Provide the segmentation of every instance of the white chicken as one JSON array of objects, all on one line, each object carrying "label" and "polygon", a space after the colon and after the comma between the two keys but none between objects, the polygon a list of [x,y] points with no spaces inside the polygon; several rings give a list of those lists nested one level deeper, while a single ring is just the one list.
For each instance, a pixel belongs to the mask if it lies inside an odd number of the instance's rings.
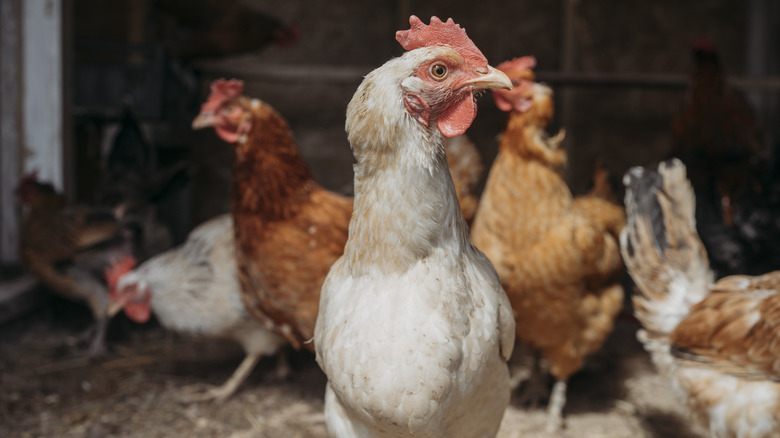
[{"label": "white chicken", "polygon": [[317,361],[328,377],[325,399],[325,418],[332,437],[492,437],[497,433],[510,393],[507,363],[514,344],[514,317],[495,270],[485,256],[471,244],[444,154],[447,139],[464,133],[476,115],[475,92],[493,87],[512,88],[508,77],[488,65],[485,57],[457,24],[432,17],[430,26],[411,16],[411,30],[398,32],[396,38],[408,52],[368,74],[347,108],[346,128],[356,161],[354,210],[344,254],[332,267],[323,285],[314,336]]},{"label": "white chicken", "polygon": [[131,258],[118,261],[106,273],[110,289],[111,306],[108,313],[112,315],[122,309],[135,322],[143,323],[149,319],[152,311],[165,328],[179,332],[213,338],[227,338],[235,341],[243,347],[246,357],[228,380],[221,386],[209,389],[205,393],[185,396],[190,401],[210,399],[221,401],[230,397],[249,375],[261,357],[276,353],[285,343],[282,337],[269,330],[249,314],[242,302],[236,264],[232,216],[223,215],[205,222],[192,231],[183,245],[153,257],[132,271],[135,261]]}]

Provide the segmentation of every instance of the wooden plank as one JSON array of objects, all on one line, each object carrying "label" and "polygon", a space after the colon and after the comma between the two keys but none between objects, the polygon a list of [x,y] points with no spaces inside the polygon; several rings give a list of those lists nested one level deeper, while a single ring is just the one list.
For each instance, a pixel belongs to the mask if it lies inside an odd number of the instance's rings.
[{"label": "wooden plank", "polygon": [[42,288],[37,280],[29,274],[24,274],[13,279],[0,281],[0,325],[10,322],[24,315],[41,306],[45,301],[48,295]]}]

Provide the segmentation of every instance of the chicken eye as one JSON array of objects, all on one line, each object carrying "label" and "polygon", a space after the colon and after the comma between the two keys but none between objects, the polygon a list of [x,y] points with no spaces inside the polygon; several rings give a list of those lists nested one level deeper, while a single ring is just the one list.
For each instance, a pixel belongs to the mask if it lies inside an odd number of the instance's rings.
[{"label": "chicken eye", "polygon": [[446,65],[442,64],[435,64],[431,67],[430,71],[434,78],[438,79],[442,79],[446,76],[448,71]]}]

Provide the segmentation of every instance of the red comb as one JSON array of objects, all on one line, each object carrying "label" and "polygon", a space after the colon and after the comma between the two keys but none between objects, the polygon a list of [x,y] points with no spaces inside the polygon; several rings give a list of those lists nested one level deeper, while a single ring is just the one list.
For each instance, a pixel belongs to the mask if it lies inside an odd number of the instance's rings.
[{"label": "red comb", "polygon": [[446,22],[442,22],[439,18],[435,16],[431,17],[430,25],[425,25],[417,16],[412,15],[409,20],[411,27],[409,30],[401,31],[396,31],[396,40],[407,50],[412,50],[423,47],[442,45],[449,45],[466,57],[478,60],[487,64],[487,59],[467,35],[465,30],[458,25],[450,17]]},{"label": "red comb", "polygon": [[237,97],[243,93],[244,89],[243,81],[235,79],[225,80],[227,79],[219,79],[212,82],[210,95],[201,107],[201,112],[206,111],[212,111],[219,107],[225,100]]},{"label": "red comb", "polygon": [[496,68],[500,70],[509,76],[509,72],[516,72],[529,71],[533,70],[536,66],[537,62],[535,57],[531,56],[525,56],[512,59],[499,64]]},{"label": "red comb", "polygon": [[111,262],[110,266],[105,269],[105,275],[110,291],[114,291],[115,288],[121,277],[132,270],[137,263],[135,258],[131,255],[127,255]]}]

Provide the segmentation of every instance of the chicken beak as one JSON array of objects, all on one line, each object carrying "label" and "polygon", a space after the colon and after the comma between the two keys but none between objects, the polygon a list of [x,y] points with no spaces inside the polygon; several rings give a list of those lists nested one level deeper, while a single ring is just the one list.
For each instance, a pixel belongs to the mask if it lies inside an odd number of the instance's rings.
[{"label": "chicken beak", "polygon": [[192,129],[200,129],[209,127],[213,127],[215,124],[215,117],[214,112],[210,111],[203,111],[193,120],[192,125]]},{"label": "chicken beak", "polygon": [[[495,88],[511,90],[513,88],[511,80],[501,71],[488,65],[486,69],[478,69],[479,76],[469,80],[464,83],[463,86],[471,86],[474,91],[491,89]],[[479,70],[483,70],[484,73],[479,71]]]},{"label": "chicken beak", "polygon": [[125,300],[119,299],[121,300],[114,301],[110,303],[106,312],[107,315],[109,319],[112,318],[123,309],[126,303]]}]

